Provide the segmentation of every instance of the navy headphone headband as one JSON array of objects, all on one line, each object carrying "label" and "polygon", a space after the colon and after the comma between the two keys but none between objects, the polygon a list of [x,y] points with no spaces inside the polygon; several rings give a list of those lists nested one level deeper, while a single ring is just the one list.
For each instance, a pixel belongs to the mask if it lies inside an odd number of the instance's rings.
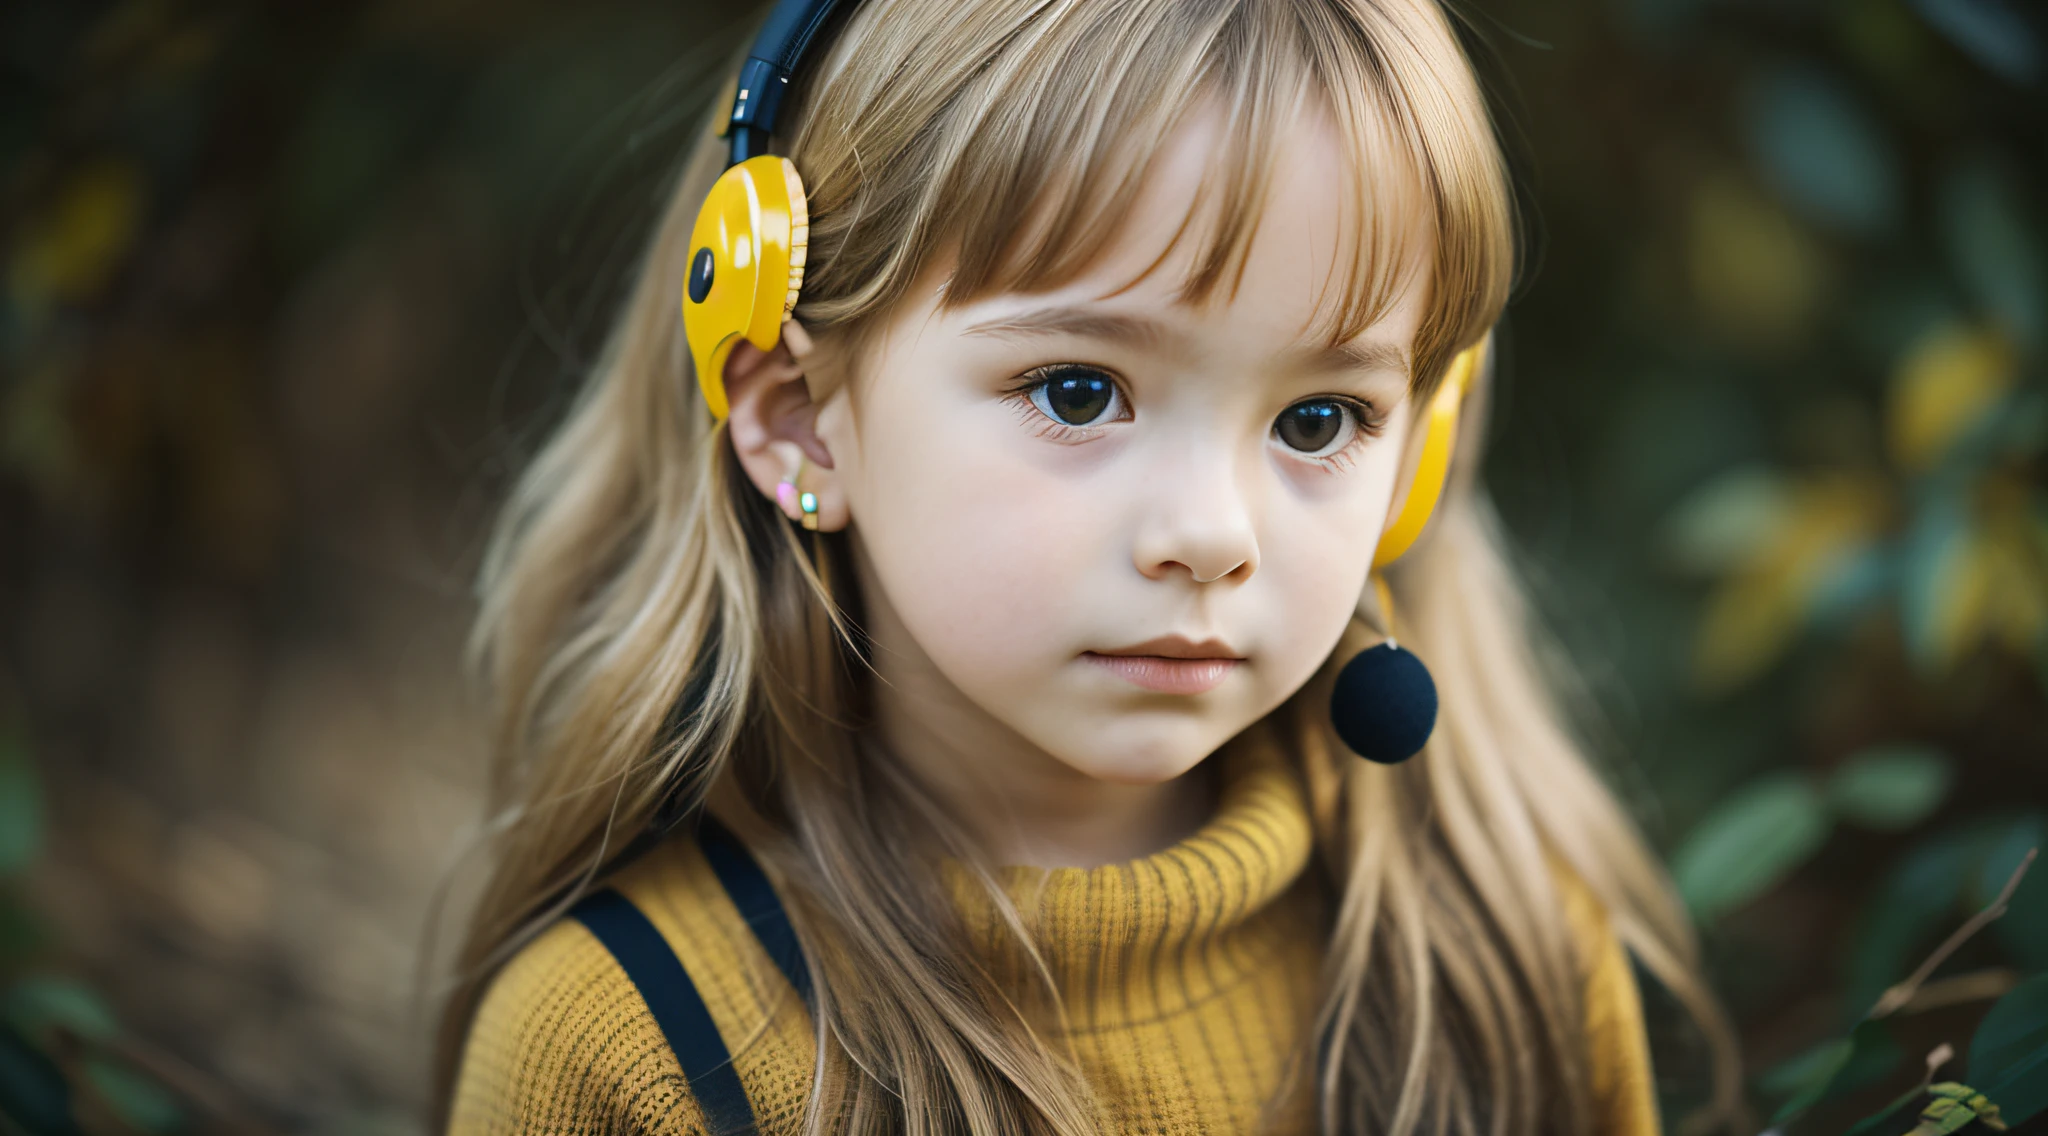
[{"label": "navy headphone headband", "polygon": [[741,70],[728,123],[729,167],[765,152],[770,138],[774,133],[782,97],[819,32],[839,9],[855,7],[854,0],[779,0],[763,25]]}]

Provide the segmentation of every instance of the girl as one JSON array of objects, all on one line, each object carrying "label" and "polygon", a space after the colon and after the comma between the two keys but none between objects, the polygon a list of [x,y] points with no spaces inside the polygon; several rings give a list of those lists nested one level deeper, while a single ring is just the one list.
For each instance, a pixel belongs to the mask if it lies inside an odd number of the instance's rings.
[{"label": "girl", "polygon": [[[451,1130],[855,1133],[1651,1133],[1658,1125],[1629,951],[1718,1036],[1683,912],[1642,841],[1580,756],[1543,689],[1522,607],[1473,468],[1488,380],[1479,355],[1508,295],[1514,246],[1504,165],[1473,75],[1436,0],[869,0],[803,47],[832,5],[785,4],[769,22],[779,46],[741,74],[732,137],[709,139],[674,195],[599,373],[516,491],[483,574],[478,646],[497,703],[499,842],[442,1034],[442,1104]],[[683,334],[738,273],[782,271],[777,232],[789,238],[793,318],[745,341]],[[793,182],[746,181],[734,214],[696,213],[729,153],[760,147],[758,107],[776,98]],[[1407,676],[1426,659],[1444,712],[1429,734],[1427,688],[1367,682],[1337,690],[1345,665],[1392,631],[1400,644],[1363,656]],[[1398,571],[1374,573],[1428,514],[1461,393],[1469,406],[1446,499]],[[768,201],[787,191],[795,217],[775,232]]]}]

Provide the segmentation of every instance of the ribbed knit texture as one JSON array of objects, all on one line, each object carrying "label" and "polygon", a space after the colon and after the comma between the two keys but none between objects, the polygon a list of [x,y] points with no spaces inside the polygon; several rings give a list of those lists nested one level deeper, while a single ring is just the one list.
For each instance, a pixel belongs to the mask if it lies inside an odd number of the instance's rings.
[{"label": "ribbed knit texture", "polygon": [[[1304,795],[1292,771],[1244,746],[1227,754],[1219,809],[1195,835],[1152,856],[1093,869],[1002,869],[1003,886],[1040,930],[1041,952],[1067,1008],[1066,1034],[1100,1104],[1103,1132],[1146,1136],[1313,1131],[1311,1088],[1289,1069],[1312,1024],[1330,895],[1307,868],[1313,840]],[[451,1132],[463,1136],[503,1133],[703,1133],[704,1120],[648,1009],[605,948],[578,923],[565,920],[525,946],[495,978],[474,1020],[459,1076]],[[612,882],[642,909],[676,951],[717,1024],[764,1134],[797,1132],[816,1054],[805,1007],[753,938],[695,845],[678,840],[624,870]],[[1640,1006],[1630,967],[1590,892],[1567,880],[1566,913],[1586,957],[1588,1029],[1602,1134],[1645,1136],[1658,1132]],[[954,865],[948,879],[991,969],[1012,989],[1022,989],[1028,960],[998,931],[989,902]]]}]

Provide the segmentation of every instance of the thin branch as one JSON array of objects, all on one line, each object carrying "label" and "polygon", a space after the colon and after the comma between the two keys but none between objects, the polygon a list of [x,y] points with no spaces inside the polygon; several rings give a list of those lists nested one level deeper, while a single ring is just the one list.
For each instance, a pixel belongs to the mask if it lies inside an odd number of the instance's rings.
[{"label": "thin branch", "polygon": [[2008,902],[2038,853],[2038,848],[2030,848],[2008,879],[1995,900],[1954,932],[1904,981],[1887,989],[1865,1017],[1871,1019],[1885,1017],[1911,1002],[1930,975],[1958,949],[1981,929],[2005,914]]},{"label": "thin branch", "polygon": [[1914,1014],[1958,1004],[1996,999],[2009,992],[2019,984],[2021,976],[2016,970],[2004,967],[1993,967],[1926,983],[1897,1013]]}]

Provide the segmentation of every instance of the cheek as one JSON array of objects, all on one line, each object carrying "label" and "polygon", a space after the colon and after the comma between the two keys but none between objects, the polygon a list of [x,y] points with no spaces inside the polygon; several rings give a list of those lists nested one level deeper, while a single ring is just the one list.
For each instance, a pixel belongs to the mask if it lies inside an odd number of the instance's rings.
[{"label": "cheek", "polygon": [[1260,542],[1267,623],[1260,635],[1271,645],[1275,679],[1289,694],[1307,680],[1328,656],[1359,607],[1368,584],[1368,574],[1393,491],[1398,454],[1384,438],[1365,447],[1355,464],[1333,481],[1325,480],[1326,493],[1282,492]]},{"label": "cheek", "polygon": [[962,687],[1009,683],[1087,648],[1074,619],[1087,608],[1086,581],[1102,555],[1095,542],[1106,525],[1088,513],[1089,496],[1018,459],[1019,431],[1004,409],[943,409],[944,399],[928,398],[919,405],[895,405],[886,423],[871,417],[864,434],[868,465],[860,498],[852,502],[872,562],[898,616],[926,653]]}]

